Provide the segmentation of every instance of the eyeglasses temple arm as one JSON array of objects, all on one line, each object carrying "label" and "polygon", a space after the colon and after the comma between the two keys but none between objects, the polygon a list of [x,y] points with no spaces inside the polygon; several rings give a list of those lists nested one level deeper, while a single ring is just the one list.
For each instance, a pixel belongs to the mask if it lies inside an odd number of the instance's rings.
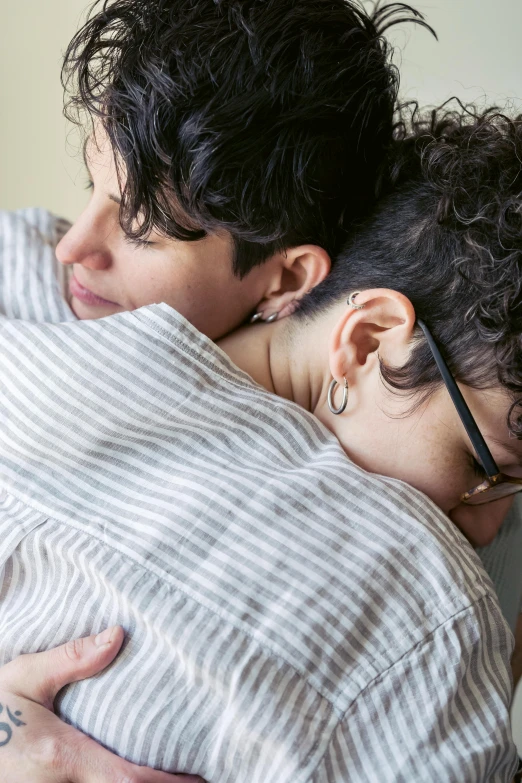
[{"label": "eyeglasses temple arm", "polygon": [[498,467],[479,429],[459,388],[430,332],[422,320],[417,319],[417,323],[423,331],[445,384],[477,455],[488,476],[491,477],[499,473]]}]

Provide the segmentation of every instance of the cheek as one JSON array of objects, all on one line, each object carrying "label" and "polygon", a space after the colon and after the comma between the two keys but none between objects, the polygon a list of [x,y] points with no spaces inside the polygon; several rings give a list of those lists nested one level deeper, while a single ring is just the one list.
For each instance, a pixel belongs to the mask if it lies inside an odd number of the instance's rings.
[{"label": "cheek", "polygon": [[509,511],[514,499],[514,495],[491,503],[475,506],[460,504],[449,512],[449,516],[473,546],[485,546],[492,542],[499,530],[505,517]]},{"label": "cheek", "polygon": [[462,475],[461,464],[452,465],[451,461],[444,454],[431,461],[427,452],[420,451],[416,456],[416,460],[411,460],[404,472],[406,476],[405,480],[425,493],[446,514],[459,503],[460,497],[467,487],[466,481]]},{"label": "cheek", "polygon": [[154,303],[164,302],[181,314],[200,331],[213,339],[221,336],[239,324],[246,315],[243,305],[243,291],[234,289],[235,280],[224,279],[226,275],[214,274],[206,274],[196,259],[193,264],[182,262],[174,258],[165,263],[153,264],[150,252],[145,259],[130,259],[124,283],[131,310]]}]

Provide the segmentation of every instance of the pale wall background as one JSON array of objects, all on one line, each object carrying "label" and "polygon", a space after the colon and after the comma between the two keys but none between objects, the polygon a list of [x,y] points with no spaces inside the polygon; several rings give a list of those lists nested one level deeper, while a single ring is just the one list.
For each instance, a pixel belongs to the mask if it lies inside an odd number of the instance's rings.
[{"label": "pale wall background", "polygon": [[[61,116],[62,94],[59,79],[61,55],[89,4],[83,0],[0,0],[0,208],[17,208],[25,206],[43,206],[73,220],[86,201],[85,183],[77,135],[68,128]],[[438,103],[455,93],[467,100],[475,100],[484,94],[492,101],[503,103],[510,98],[517,98],[519,107],[522,102],[522,0],[411,0],[424,13],[439,34],[439,44],[424,30],[410,27],[394,28],[393,40],[401,49],[396,58],[402,69],[402,93],[404,97],[416,97],[424,104]]]},{"label": "pale wall background", "polygon": [[[14,209],[25,206],[43,206],[70,219],[77,217],[86,200],[85,177],[78,149],[78,137],[61,117],[62,93],[59,81],[61,54],[80,22],[88,3],[80,0],[0,0],[0,208]],[[509,100],[522,110],[522,0],[411,0],[424,13],[439,35],[438,44],[425,30],[410,27],[394,28],[392,40],[400,49],[396,61],[402,69],[402,97],[416,98],[424,105],[438,104],[456,93],[465,101],[495,102],[503,106]],[[514,710],[515,734],[522,753],[522,689],[518,691]]]}]

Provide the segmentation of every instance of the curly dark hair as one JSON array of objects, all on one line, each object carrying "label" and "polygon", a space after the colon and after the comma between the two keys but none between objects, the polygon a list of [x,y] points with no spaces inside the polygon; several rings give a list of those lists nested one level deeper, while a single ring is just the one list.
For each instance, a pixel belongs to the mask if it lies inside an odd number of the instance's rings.
[{"label": "curly dark hair", "polygon": [[[522,115],[511,118],[493,108],[481,113],[458,102],[457,107],[449,108],[447,104],[421,117],[416,106],[403,107],[403,115],[397,126],[383,185],[384,195],[368,219],[358,223],[328,278],[302,300],[297,317],[308,316],[337,302],[351,290],[385,286],[401,292],[411,300],[417,316],[428,325],[457,380],[473,388],[489,388],[499,384],[512,393],[514,401],[509,418],[510,429],[518,438],[522,437],[522,424],[518,396],[522,394]],[[391,389],[411,392],[419,405],[441,382],[440,375],[419,327],[409,361],[400,369],[380,365],[383,379]]]},{"label": "curly dark hair", "polygon": [[100,119],[125,178],[119,221],[127,235],[142,238],[153,228],[166,235],[188,242],[225,228],[232,235],[235,245],[234,271],[241,276],[279,250],[305,243],[317,244],[334,254],[342,242],[343,213],[360,215],[374,197],[376,174],[392,135],[398,78],[383,31],[398,22],[413,21],[431,30],[418,12],[401,2],[376,7],[369,15],[356,0],[97,0],[88,19],[69,44],[61,78],[68,97],[64,111],[74,121]]}]

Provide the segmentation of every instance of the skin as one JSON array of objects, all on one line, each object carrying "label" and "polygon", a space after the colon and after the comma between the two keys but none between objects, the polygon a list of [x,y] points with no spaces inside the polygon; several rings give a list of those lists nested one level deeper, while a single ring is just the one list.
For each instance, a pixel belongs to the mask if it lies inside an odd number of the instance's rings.
[{"label": "skin", "polygon": [[[96,319],[159,302],[171,305],[211,339],[220,337],[235,328],[255,312],[262,313],[264,319],[277,312],[281,318],[293,311],[296,300],[326,277],[330,269],[330,258],[322,248],[312,245],[302,245],[274,255],[241,280],[233,274],[233,243],[229,234],[222,232],[196,242],[181,242],[154,233],[147,237],[148,245],[132,244],[119,224],[120,189],[113,154],[102,131],[98,129],[86,147],[86,160],[91,180],[91,196],[87,207],[56,248],[57,258],[83,287],[114,303],[109,305],[88,305],[70,293],[68,301],[78,319]],[[21,780],[37,783],[107,783],[118,780],[134,783],[195,783],[199,778],[171,775],[128,764],[60,721],[53,713],[53,701],[57,691],[67,683],[93,675],[111,662],[122,644],[123,632],[120,628],[113,645],[100,656],[89,643],[76,640],[56,650],[21,657],[0,668],[0,703],[20,712],[25,725],[16,727],[8,743],[0,747],[0,765],[3,783],[17,783]],[[78,650],[87,650],[90,660],[78,656]]]},{"label": "skin", "polygon": [[86,208],[56,248],[56,256],[81,285],[114,305],[89,305],[72,295],[70,306],[79,319],[96,319],[159,302],[165,302],[182,314],[202,332],[213,339],[224,335],[246,320],[255,311],[263,312],[265,318],[276,312],[284,314],[292,301],[320,282],[329,273],[330,261],[327,253],[319,247],[304,245],[276,254],[241,280],[233,272],[233,244],[230,235],[225,232],[208,236],[197,242],[181,242],[154,232],[146,238],[147,245],[133,243],[124,233],[119,222],[119,203],[121,194],[113,153],[102,131],[98,129],[87,145],[85,157],[91,179],[91,197]]},{"label": "skin", "polygon": [[[405,480],[429,496],[475,544],[485,544],[494,537],[512,501],[504,500],[478,507],[462,506],[459,495],[481,481],[473,469],[470,443],[447,393],[442,387],[417,411],[408,415],[410,402],[387,392],[380,379],[378,356],[389,364],[402,365],[409,353],[415,318],[411,302],[392,290],[364,291],[356,300],[366,306],[360,311],[347,307],[345,300],[309,323],[290,317],[298,300],[328,274],[331,260],[323,249],[310,245],[290,249],[271,258],[240,280],[232,274],[232,239],[224,232],[193,243],[178,242],[155,233],[146,238],[152,244],[140,247],[129,242],[119,225],[119,187],[113,156],[102,133],[98,131],[87,147],[86,158],[93,186],[89,205],[57,247],[57,259],[68,267],[82,285],[115,304],[92,306],[72,296],[69,304],[79,319],[95,319],[158,302],[167,302],[213,340],[227,334],[219,343],[233,361],[270,391],[294,401],[313,413],[336,435],[349,457],[367,470]],[[72,642],[57,650],[21,657],[0,669],[0,702],[19,712],[25,725],[17,728],[10,743],[0,749],[6,783],[21,779],[36,782],[102,783],[120,776],[131,783],[174,781],[178,778],[127,764],[57,719],[52,710],[54,696],[64,684],[95,674],[115,658],[124,635],[120,628],[104,652],[94,651],[93,642]],[[509,400],[500,388],[481,392],[461,388],[501,470],[517,475],[522,457],[518,442],[510,439],[505,421]],[[350,393],[346,412],[334,417],[327,407],[327,390],[333,376],[338,382],[336,405],[341,401],[340,387],[346,377]],[[230,331],[258,310],[265,318],[279,312],[279,321]]]},{"label": "skin", "polygon": [[105,630],[104,634],[74,640],[54,649],[36,654],[22,655],[0,669],[0,758],[2,783],[104,783],[119,781],[129,783],[203,783],[200,777],[189,775],[172,775],[133,764],[119,758],[77,730],[59,720],[53,713],[53,702],[59,690],[67,684],[95,675],[111,663],[120,649],[124,637],[123,628],[116,626]]},{"label": "skin", "polygon": [[[429,496],[463,531],[475,545],[485,545],[494,537],[512,503],[509,498],[478,506],[463,505],[460,501],[461,495],[482,481],[473,463],[474,453],[464,428],[446,389],[443,385],[418,410],[411,412],[412,400],[389,392],[381,380],[379,359],[390,366],[402,366],[407,360],[415,327],[415,313],[408,299],[396,291],[385,289],[364,290],[355,301],[365,306],[360,311],[349,307],[345,299],[318,317],[305,322],[294,317],[272,324],[240,329],[219,343],[233,361],[267,389],[300,405],[315,415],[333,432],[351,459],[368,471],[403,480]],[[463,394],[502,472],[522,476],[522,443],[509,436],[507,416],[511,400],[502,387],[481,391],[461,386]],[[332,415],[327,404],[328,387],[333,377],[337,380],[335,406],[339,406],[342,396],[341,388],[346,377],[349,389],[348,405],[343,415]]]},{"label": "skin", "polygon": [[[87,207],[56,248],[57,257],[86,288],[116,304],[91,306],[72,296],[69,303],[79,319],[94,319],[157,302],[167,302],[213,340],[227,334],[256,310],[266,317],[279,312],[278,322],[236,331],[221,343],[234,361],[261,383],[279,395],[292,399],[313,413],[335,433],[351,458],[367,470],[403,479],[424,492],[454,520],[475,544],[485,544],[494,537],[512,501],[505,500],[479,507],[460,506],[459,495],[481,481],[473,471],[469,441],[445,390],[441,388],[419,411],[405,417],[408,405],[395,395],[388,394],[379,379],[377,353],[389,364],[403,365],[408,353],[415,316],[409,300],[388,292],[367,303],[364,311],[350,309],[343,303],[309,325],[283,317],[292,313],[297,300],[328,275],[331,261],[325,251],[309,244],[276,254],[241,280],[232,271],[233,245],[229,234],[213,235],[196,242],[181,242],[153,233],[146,238],[150,245],[132,245],[119,224],[120,188],[113,153],[103,131],[98,127],[86,148],[86,161],[92,181],[92,193]],[[505,414],[509,402],[501,389],[484,392],[462,389],[501,469],[517,475],[519,446],[507,433]],[[327,387],[333,376],[342,384],[345,375],[350,387],[350,405],[342,417],[331,416],[326,404]],[[366,323],[369,313],[376,323]],[[377,424],[368,431],[367,421]]]}]

